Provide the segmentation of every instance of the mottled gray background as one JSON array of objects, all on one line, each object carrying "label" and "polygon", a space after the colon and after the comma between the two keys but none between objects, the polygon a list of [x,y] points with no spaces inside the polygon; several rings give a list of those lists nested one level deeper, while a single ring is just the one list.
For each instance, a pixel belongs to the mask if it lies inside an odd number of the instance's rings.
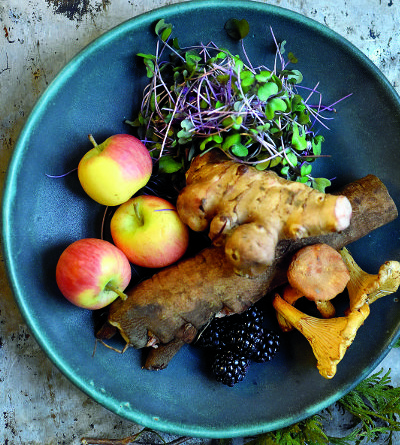
[{"label": "mottled gray background", "polygon": [[[161,6],[178,2],[166,0],[0,0],[0,156],[1,186],[16,139],[35,101],[58,72],[77,52],[101,34],[128,18]],[[122,419],[103,408],[73,386],[47,359],[30,334],[16,307],[8,285],[2,260],[0,270],[0,443],[12,445],[25,444],[59,444],[78,445],[82,436],[120,438],[134,434],[140,427]],[[362,51],[376,64],[396,89],[400,92],[400,0],[273,0],[263,2],[293,10],[318,21],[345,37]],[[393,382],[400,386],[399,349],[392,351],[378,368],[392,369]],[[203,443],[201,439],[192,439],[190,443]],[[337,428],[333,422],[333,432]]]}]

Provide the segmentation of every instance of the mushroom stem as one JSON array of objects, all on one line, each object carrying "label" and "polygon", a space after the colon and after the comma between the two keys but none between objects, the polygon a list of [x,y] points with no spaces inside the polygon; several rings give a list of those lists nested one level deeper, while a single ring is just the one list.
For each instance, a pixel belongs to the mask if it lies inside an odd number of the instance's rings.
[{"label": "mushroom stem", "polygon": [[335,308],[332,303],[331,301],[320,301],[316,300],[315,303],[317,309],[323,318],[332,318],[335,316],[336,312]]},{"label": "mushroom stem", "polygon": [[352,343],[359,328],[362,325],[369,314],[369,306],[366,304],[356,311],[352,311],[346,316],[327,319],[320,319],[306,314],[302,312],[288,303],[276,293],[273,303],[275,310],[282,316],[295,328],[304,335],[310,344],[317,361],[317,367],[321,375],[325,378],[330,379],[336,374],[337,365],[343,358],[346,351]]},{"label": "mushroom stem", "polygon": [[[291,305],[295,304],[297,300],[303,297],[303,293],[302,293],[288,284],[283,291],[283,299]],[[288,320],[277,312],[276,313],[276,318],[282,332],[289,332],[293,330],[293,326],[288,322]]]}]

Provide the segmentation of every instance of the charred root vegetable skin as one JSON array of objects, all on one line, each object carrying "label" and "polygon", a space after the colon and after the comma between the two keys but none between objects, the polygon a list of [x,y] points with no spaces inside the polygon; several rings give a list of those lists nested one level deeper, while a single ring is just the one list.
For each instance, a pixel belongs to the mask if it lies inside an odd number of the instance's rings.
[{"label": "charred root vegetable skin", "polygon": [[227,259],[231,262],[236,272],[248,276],[254,276],[263,272],[274,260],[277,243],[282,239],[297,239],[341,231],[349,227],[352,211],[350,201],[344,196],[338,196],[322,193],[304,184],[284,179],[271,171],[259,171],[253,167],[230,160],[218,150],[212,150],[202,156],[198,156],[192,163],[186,175],[186,186],[179,195],[177,202],[177,210],[182,220],[194,231],[203,231],[209,228],[209,236],[215,246],[224,246]]},{"label": "charred root vegetable skin", "polygon": [[[348,198],[352,206],[353,214],[351,222],[348,228],[339,233],[334,232],[323,236],[292,240],[283,240],[278,243],[275,258],[270,266],[261,274],[253,278],[247,278],[236,273],[232,264],[226,261],[225,253],[222,247],[212,247],[205,249],[194,257],[186,259],[159,272],[149,279],[142,282],[127,292],[128,297],[125,301],[117,300],[110,307],[108,322],[117,328],[127,343],[136,348],[159,344],[164,346],[159,350],[162,357],[162,367],[158,362],[157,348],[151,352],[151,363],[145,364],[148,369],[162,369],[184,343],[189,343],[195,338],[196,332],[217,313],[240,313],[264,296],[268,292],[287,282],[287,270],[294,253],[306,245],[324,243],[339,249],[397,218],[397,209],[384,184],[375,176],[369,175],[347,186],[339,193]],[[171,354],[167,351],[171,344]]]}]

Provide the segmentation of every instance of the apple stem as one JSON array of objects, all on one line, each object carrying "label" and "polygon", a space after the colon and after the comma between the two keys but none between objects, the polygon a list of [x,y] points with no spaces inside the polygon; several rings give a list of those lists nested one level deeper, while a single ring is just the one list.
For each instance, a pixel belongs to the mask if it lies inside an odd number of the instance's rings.
[{"label": "apple stem", "polygon": [[141,225],[143,225],[143,218],[139,210],[139,208],[138,203],[134,203],[134,210],[136,217],[140,224]]},{"label": "apple stem", "polygon": [[108,284],[104,287],[108,290],[115,292],[122,300],[126,300],[127,299],[127,295],[116,287],[110,283],[106,283]]},{"label": "apple stem", "polygon": [[94,148],[98,148],[98,145],[92,134],[89,134],[88,137],[91,143],[93,144]]}]

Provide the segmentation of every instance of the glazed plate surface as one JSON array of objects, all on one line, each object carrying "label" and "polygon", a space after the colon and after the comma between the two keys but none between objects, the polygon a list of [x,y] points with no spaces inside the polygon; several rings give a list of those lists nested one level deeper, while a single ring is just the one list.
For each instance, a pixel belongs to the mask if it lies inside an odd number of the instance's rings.
[{"label": "glazed plate surface", "polygon": [[[10,282],[21,312],[40,345],[56,366],[79,388],[108,409],[131,421],[162,431],[185,435],[217,438],[253,435],[286,426],[318,412],[342,396],[375,369],[398,337],[400,318],[400,305],[395,294],[377,301],[331,381],[319,376],[311,349],[306,341],[295,332],[284,337],[279,355],[269,364],[253,364],[243,382],[231,389],[214,381],[202,354],[195,347],[186,347],[175,357],[167,369],[157,372],[141,370],[142,354],[132,349],[120,354],[99,345],[94,356],[94,320],[92,313],[73,306],[60,295],[55,282],[55,266],[60,254],[68,244],[80,238],[98,237],[104,208],[91,201],[83,192],[74,173],[60,179],[49,178],[45,174],[61,174],[73,169],[90,146],[87,136],[91,132],[99,142],[112,134],[131,131],[123,121],[133,117],[138,110],[142,91],[147,82],[144,66],[136,56],[138,52],[154,54],[156,41],[153,25],[161,18],[174,25],[174,35],[178,36],[181,47],[211,40],[240,54],[240,45],[229,38],[224,31],[224,24],[229,18],[247,19],[251,30],[245,41],[248,57],[256,64],[272,65],[275,51],[270,26],[278,41],[287,40],[286,49],[293,52],[298,60],[297,68],[303,73],[305,86],[314,87],[317,83],[327,105],[352,92],[351,97],[339,103],[333,120],[328,121],[330,130],[320,129],[325,138],[322,151],[331,156],[319,164],[318,175],[333,178],[338,187],[373,172],[384,182],[396,203],[400,203],[400,158],[397,153],[400,139],[400,101],[398,95],[379,71],[362,53],[343,38],[325,27],[298,14],[262,3],[230,0],[220,1],[207,0],[173,5],[133,18],[106,33],[83,50],[63,69],[41,97],[27,121],[18,141],[8,172],[3,203],[3,246]],[[352,253],[362,268],[375,274],[383,261],[400,259],[400,221],[396,220],[352,245]],[[271,308],[269,323],[274,324],[274,315]]]}]

